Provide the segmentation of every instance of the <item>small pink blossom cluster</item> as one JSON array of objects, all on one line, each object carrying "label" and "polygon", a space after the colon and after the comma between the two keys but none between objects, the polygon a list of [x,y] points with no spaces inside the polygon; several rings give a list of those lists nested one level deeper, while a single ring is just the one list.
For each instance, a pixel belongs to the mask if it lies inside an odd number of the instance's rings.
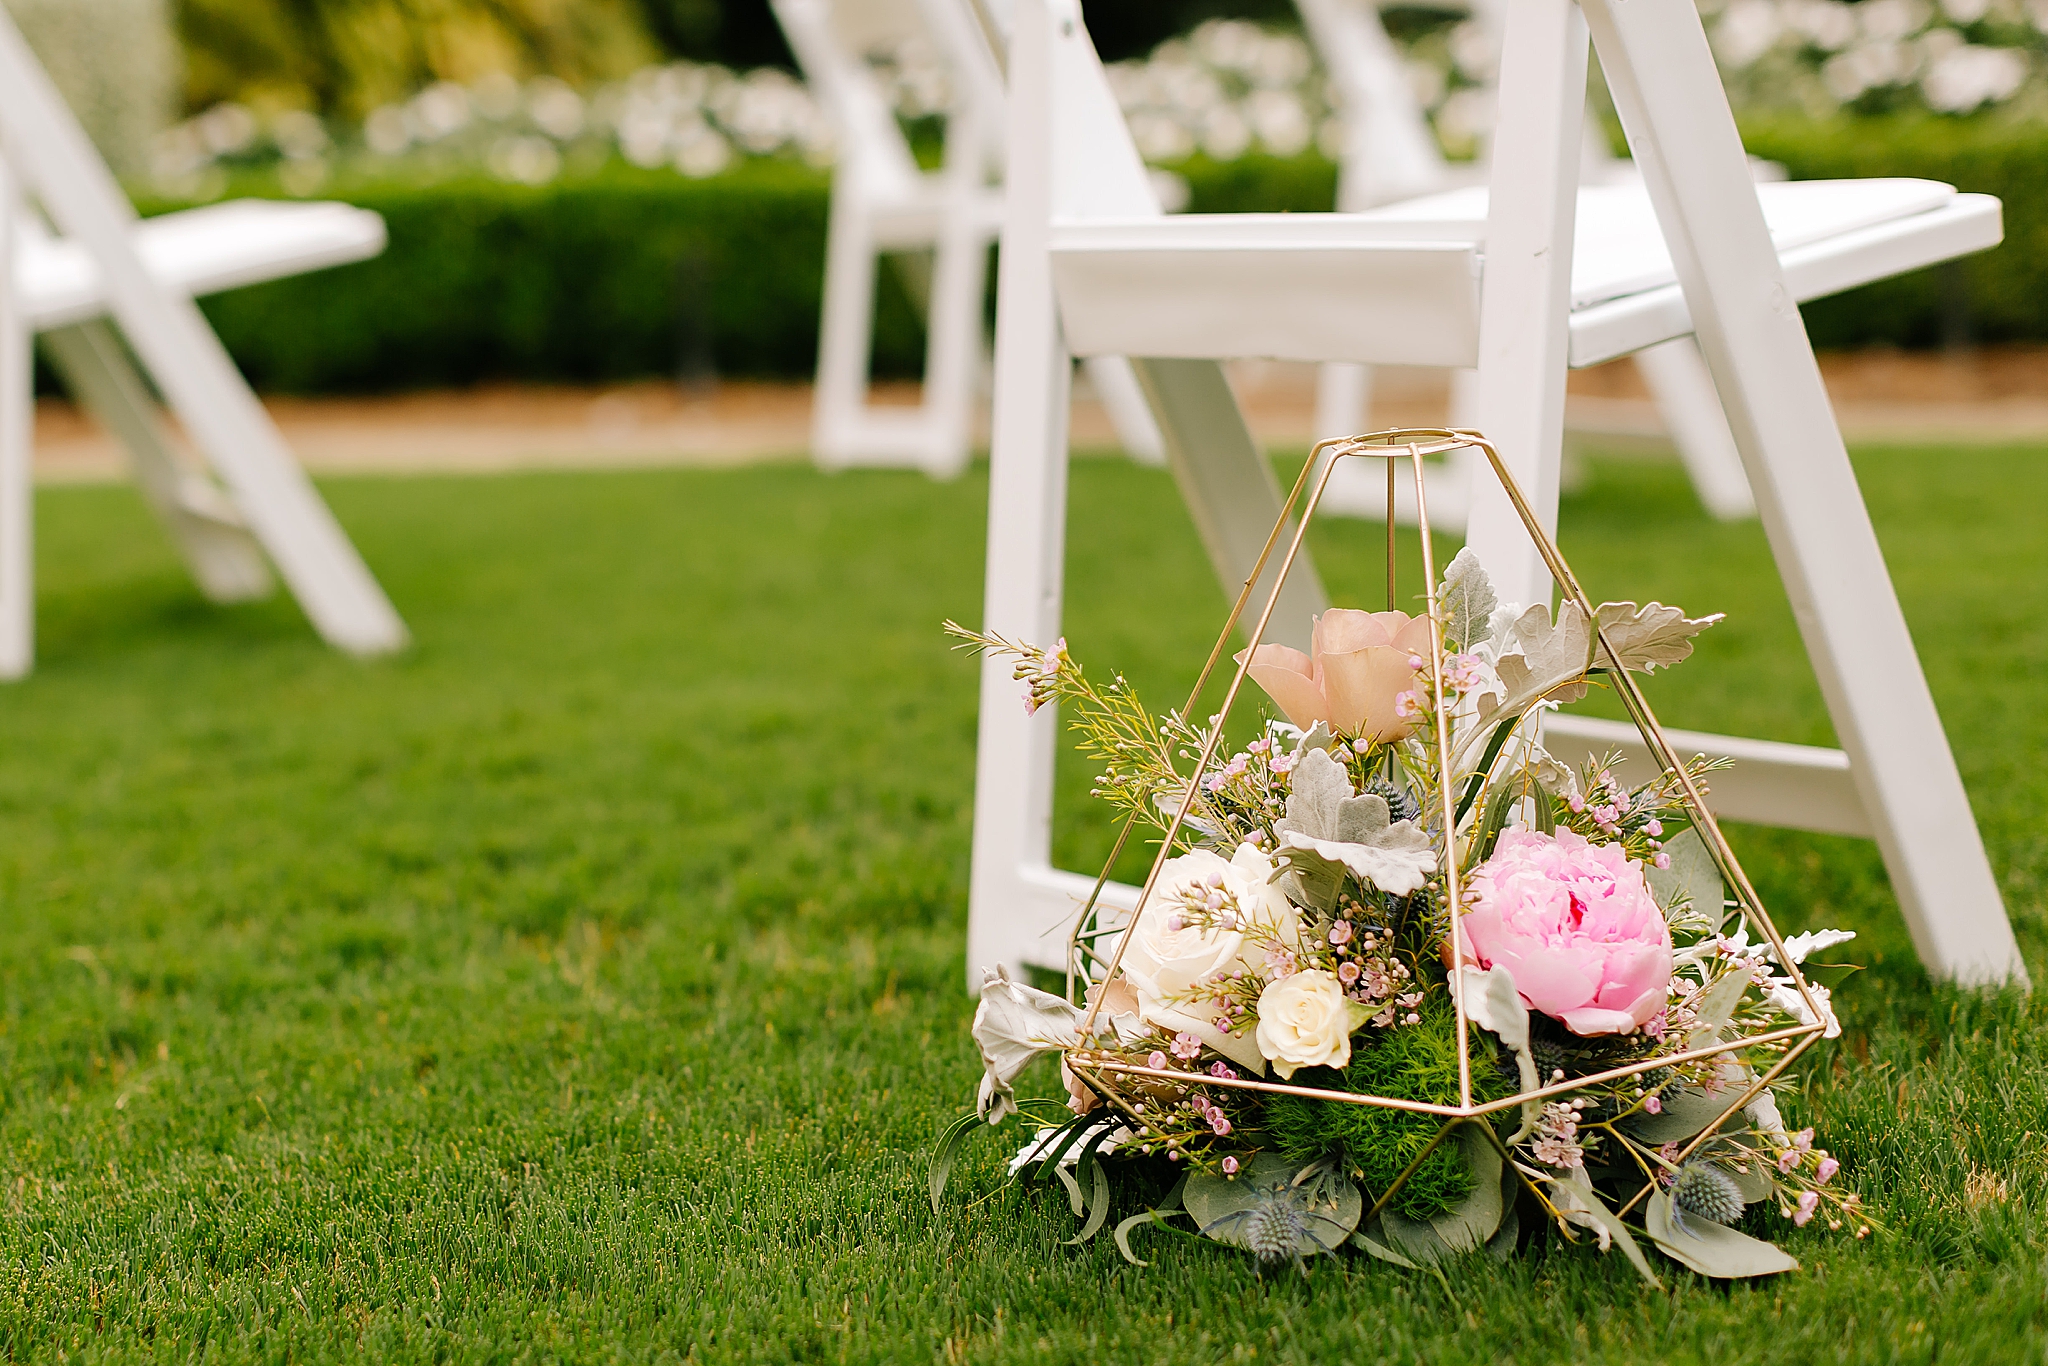
[{"label": "small pink blossom cluster", "polygon": [[1190,924],[1233,932],[1239,927],[1240,908],[1234,895],[1227,886],[1223,872],[1212,872],[1205,878],[1186,888],[1181,894],[1178,908],[1168,915],[1164,926],[1169,932],[1177,933]]},{"label": "small pink blossom cluster", "polygon": [[[1780,1175],[1789,1175],[1808,1164],[1812,1166],[1811,1179],[1815,1187],[1826,1185],[1841,1169],[1840,1162],[1824,1150],[1812,1147],[1815,1131],[1809,1127],[1794,1135],[1791,1143],[1781,1151],[1777,1160],[1777,1167]],[[1816,1189],[1807,1189],[1799,1195],[1790,1217],[1796,1226],[1804,1226],[1813,1216],[1821,1203],[1821,1193]],[[1830,1227],[1839,1227],[1839,1220],[1830,1221]]]},{"label": "small pink blossom cluster", "polygon": [[1351,920],[1339,919],[1327,934],[1333,956],[1339,961],[1334,973],[1348,998],[1379,1009],[1368,1023],[1383,1029],[1399,1024],[1412,1025],[1421,1023],[1418,1008],[1425,993],[1403,989],[1412,983],[1412,971],[1391,954],[1391,945],[1370,930],[1359,936]]},{"label": "small pink blossom cluster", "polygon": [[1020,659],[1013,670],[1013,678],[1024,683],[1024,704],[1027,715],[1032,715],[1055,695],[1055,684],[1062,670],[1071,663],[1066,640],[1062,636],[1052,648],[1035,652]]},{"label": "small pink blossom cluster", "polygon": [[[1184,1098],[1164,1105],[1149,1099],[1137,1098],[1133,1107],[1168,1159],[1176,1162],[1187,1160],[1188,1150],[1210,1140],[1228,1137],[1235,1127],[1223,1107],[1207,1094],[1195,1091]],[[1208,1070],[1219,1078],[1236,1079],[1239,1074],[1219,1063]],[[1139,1151],[1151,1153],[1157,1150],[1154,1141],[1140,1145]],[[1235,1173],[1234,1159],[1225,1158],[1225,1173]]]},{"label": "small pink blossom cluster", "polygon": [[1613,839],[1641,838],[1655,867],[1667,870],[1670,866],[1670,856],[1664,851],[1662,839],[1665,829],[1661,820],[1654,816],[1638,824],[1633,832],[1625,831],[1624,824],[1655,799],[1646,791],[1631,794],[1623,788],[1611,769],[1602,768],[1591,780],[1588,795],[1574,794],[1567,803],[1573,812],[1587,816],[1599,832]]},{"label": "small pink blossom cluster", "polygon": [[1578,1139],[1580,1110],[1588,1103],[1583,1099],[1576,1099],[1569,1102],[1552,1102],[1544,1104],[1530,1151],[1539,1163],[1561,1170],[1573,1170],[1584,1166],[1584,1150]]}]

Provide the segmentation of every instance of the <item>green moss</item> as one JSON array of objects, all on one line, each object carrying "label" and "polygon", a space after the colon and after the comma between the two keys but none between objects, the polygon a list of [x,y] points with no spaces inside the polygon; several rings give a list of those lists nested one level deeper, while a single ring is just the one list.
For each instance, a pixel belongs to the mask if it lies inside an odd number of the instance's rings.
[{"label": "green moss", "polygon": [[[1443,1121],[1433,1116],[1373,1106],[1278,1096],[1266,1105],[1266,1126],[1284,1153],[1303,1160],[1337,1153],[1373,1197],[1387,1190],[1439,1132]],[[1309,1082],[1356,1093],[1456,1105],[1459,1091],[1455,1021],[1448,999],[1438,990],[1424,1004],[1421,1023],[1380,1033],[1374,1046],[1358,1048],[1344,1071],[1323,1070]],[[1472,1191],[1472,1178],[1454,1145],[1444,1144],[1429,1155],[1393,1199],[1392,1208],[1409,1218],[1426,1219],[1452,1208]],[[1493,1066],[1491,1052],[1475,1033],[1472,1072],[1475,1097],[1487,1100],[1507,1093],[1507,1086]]]}]

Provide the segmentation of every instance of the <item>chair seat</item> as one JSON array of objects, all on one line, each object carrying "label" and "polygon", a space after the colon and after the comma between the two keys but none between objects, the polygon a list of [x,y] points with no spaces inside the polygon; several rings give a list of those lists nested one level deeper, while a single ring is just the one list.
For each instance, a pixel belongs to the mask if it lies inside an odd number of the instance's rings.
[{"label": "chair seat", "polygon": [[[869,208],[877,248],[885,250],[901,250],[930,247],[938,240],[954,207],[954,190],[942,174],[925,173],[905,189],[876,195]],[[967,209],[975,228],[991,242],[1000,235],[1003,208],[1001,188],[988,188],[971,195]]]},{"label": "chair seat", "polygon": [[[340,203],[237,200],[142,220],[134,230],[137,249],[145,265],[166,285],[196,296],[303,273],[376,256],[387,242],[383,221],[376,213]],[[85,321],[108,310],[97,266],[82,245],[50,236],[38,221],[24,219],[15,278],[31,326],[39,331]]]},{"label": "chair seat", "polygon": [[1073,354],[1189,358],[1242,356],[1448,366],[1470,365],[1478,343],[1478,251],[1472,241],[1422,241],[1356,215],[1219,214],[1055,223],[1050,255],[1065,342]]},{"label": "chair seat", "polygon": [[[1060,223],[1051,237],[1055,280],[1069,347],[1079,354],[1209,357],[1251,355],[1297,360],[1470,367],[1477,357],[1477,272],[1487,208],[1487,190],[1474,186],[1355,214],[1205,215]],[[2003,235],[1998,200],[1922,179],[1761,183],[1757,192],[1795,300],[1808,300],[1996,245]],[[1646,191],[1637,183],[1581,188],[1574,256],[1571,364],[1592,365],[1691,332],[1690,318]]]}]

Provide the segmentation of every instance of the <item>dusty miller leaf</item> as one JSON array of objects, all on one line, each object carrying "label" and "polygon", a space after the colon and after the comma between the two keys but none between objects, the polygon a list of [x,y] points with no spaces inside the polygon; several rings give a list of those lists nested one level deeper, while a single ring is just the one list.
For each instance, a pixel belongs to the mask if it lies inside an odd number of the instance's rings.
[{"label": "dusty miller leaf", "polygon": [[1461,549],[1445,571],[1439,597],[1444,615],[1446,638],[1460,649],[1467,651],[1491,638],[1492,631],[1489,619],[1497,603],[1497,596],[1480,561],[1470,548]]},{"label": "dusty miller leaf", "polygon": [[1586,696],[1585,676],[1590,666],[1592,634],[1589,621],[1575,603],[1564,603],[1554,624],[1547,604],[1532,605],[1515,621],[1495,667],[1507,691],[1491,708],[1481,703],[1488,716],[1501,712],[1516,716],[1541,699],[1572,703]]},{"label": "dusty miller leaf", "polygon": [[1374,794],[1354,796],[1342,766],[1321,751],[1310,751],[1297,763],[1285,818],[1274,826],[1284,842],[1281,852],[1298,873],[1300,890],[1322,909],[1334,903],[1333,869],[1313,867],[1313,860],[1339,865],[1390,894],[1409,895],[1435,870],[1436,856],[1427,833],[1411,821],[1391,822],[1388,801]]},{"label": "dusty miller leaf", "polygon": [[[1638,610],[1634,602],[1603,603],[1595,610],[1600,632],[1624,668],[1648,673],[1660,666],[1670,666],[1688,657],[1693,650],[1692,638],[1724,618],[1724,613],[1697,619],[1687,618],[1681,610],[1652,601]],[[1613,660],[1603,652],[1598,667],[1614,668]]]}]

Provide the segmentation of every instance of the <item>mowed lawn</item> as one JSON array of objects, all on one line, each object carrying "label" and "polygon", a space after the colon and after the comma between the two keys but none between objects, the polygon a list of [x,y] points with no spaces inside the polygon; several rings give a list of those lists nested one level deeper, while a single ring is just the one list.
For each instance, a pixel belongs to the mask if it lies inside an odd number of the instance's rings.
[{"label": "mowed lawn", "polygon": [[[1106,1237],[1076,1249],[1065,1201],[1000,1187],[1011,1131],[970,1150],[935,1221],[924,1190],[930,1140],[969,1100],[978,1070],[962,983],[976,669],[941,638],[942,619],[979,620],[986,482],[788,468],[335,482],[327,492],[417,635],[405,656],[363,664],[324,650],[285,601],[222,610],[201,602],[132,491],[68,487],[39,494],[41,667],[0,695],[0,1340],[10,1360],[429,1360],[1595,1362],[2040,1361],[2048,1332],[2048,1005],[1931,988],[1917,966],[1870,843],[1738,828],[1737,847],[1786,925],[1847,924],[1864,936],[1838,955],[1869,966],[1837,986],[1849,1033],[1804,1069],[1801,1107],[1888,1229],[1865,1244],[1771,1223],[1805,1271],[1729,1287],[1673,1270],[1655,1294],[1622,1261],[1553,1239],[1505,1267],[1479,1257],[1437,1278],[1352,1259],[1261,1282],[1241,1254],[1150,1234],[1151,1268],[1127,1267]],[[2048,974],[2048,469],[2041,449],[1866,450],[1858,466],[2030,963]],[[1758,527],[1705,520],[1675,466],[1606,461],[1566,501],[1563,539],[1590,592],[1731,614],[1651,696],[1671,723],[1825,742],[1830,732]],[[1165,475],[1107,459],[1075,465],[1068,637],[1084,663],[1123,670],[1162,708],[1190,681],[1225,606]],[[1327,582],[1354,602],[1378,592],[1379,527],[1332,521],[1315,540]],[[1086,768],[1064,765],[1057,846],[1072,867],[1104,856],[1111,830],[1085,803]]]}]

